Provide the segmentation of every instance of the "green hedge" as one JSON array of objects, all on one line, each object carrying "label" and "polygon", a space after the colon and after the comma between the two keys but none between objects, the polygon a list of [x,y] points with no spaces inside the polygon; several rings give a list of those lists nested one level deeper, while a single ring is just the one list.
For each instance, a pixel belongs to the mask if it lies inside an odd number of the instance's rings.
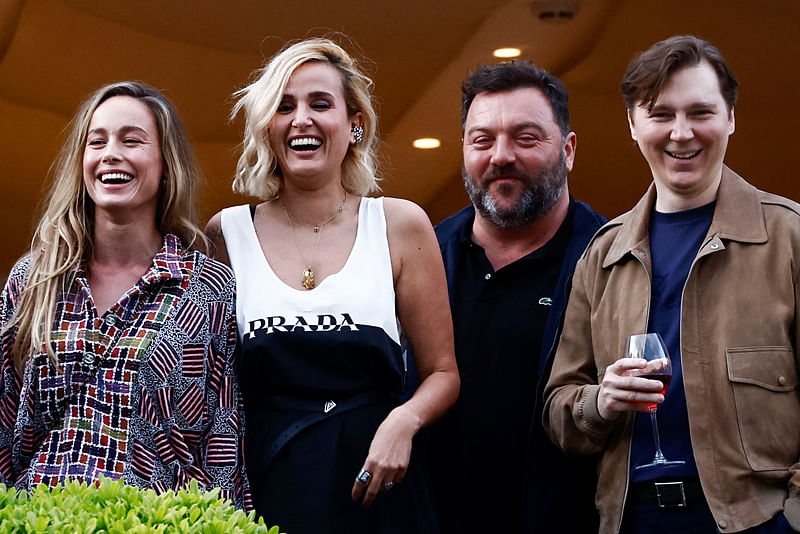
[{"label": "green hedge", "polygon": [[195,480],[189,487],[176,493],[171,491],[158,495],[152,490],[141,490],[101,476],[100,484],[88,486],[84,483],[70,482],[51,490],[41,485],[29,493],[0,485],[0,533],[77,533],[90,534],[199,533],[210,534],[249,533],[279,534],[279,527],[266,528],[262,518],[255,522],[255,512],[248,516],[233,507],[231,503],[218,497],[219,489],[201,493]]}]

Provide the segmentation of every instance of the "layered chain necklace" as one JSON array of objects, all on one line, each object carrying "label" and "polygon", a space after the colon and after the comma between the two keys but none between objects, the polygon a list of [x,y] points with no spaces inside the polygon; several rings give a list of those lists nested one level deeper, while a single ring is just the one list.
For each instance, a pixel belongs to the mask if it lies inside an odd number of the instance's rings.
[{"label": "layered chain necklace", "polygon": [[[278,196],[278,199],[285,212],[289,224],[292,230],[296,247],[303,263],[305,266],[302,273],[302,285],[305,289],[310,290],[316,286],[315,277],[313,266],[316,260],[320,239],[324,228],[342,212],[347,200],[347,191],[345,190],[343,203],[335,210],[333,214],[320,223],[313,226],[313,231],[316,235],[311,262],[306,261],[306,257],[301,248],[297,239],[296,229],[293,223],[293,215]],[[306,224],[302,221],[297,221]]]}]

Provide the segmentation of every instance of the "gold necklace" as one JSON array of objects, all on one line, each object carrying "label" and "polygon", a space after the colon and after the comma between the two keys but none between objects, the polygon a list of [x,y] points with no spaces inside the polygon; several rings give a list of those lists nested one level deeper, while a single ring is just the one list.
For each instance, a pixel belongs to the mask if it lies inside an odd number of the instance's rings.
[{"label": "gold necklace", "polygon": [[[302,285],[305,289],[310,290],[316,286],[314,269],[312,267],[316,259],[319,244],[322,233],[326,225],[332,221],[338,215],[343,212],[343,208],[347,201],[347,193],[345,189],[343,203],[336,209],[334,213],[327,218],[322,222],[313,226],[313,230],[317,235],[315,243],[311,262],[307,262],[297,239],[296,230],[292,220],[292,216],[291,212],[282,201],[279,196],[278,199],[285,212],[289,224],[293,233],[295,244],[302,261],[306,266],[303,270],[302,275]],[[306,224],[304,221],[298,221]]]}]

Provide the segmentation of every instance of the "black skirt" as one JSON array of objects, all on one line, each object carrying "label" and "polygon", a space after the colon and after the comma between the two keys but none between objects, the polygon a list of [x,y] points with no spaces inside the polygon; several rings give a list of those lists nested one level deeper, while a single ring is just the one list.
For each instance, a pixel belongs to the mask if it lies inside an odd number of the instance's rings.
[{"label": "black skirt", "polygon": [[337,408],[305,427],[284,443],[272,459],[270,452],[276,442],[282,442],[282,436],[299,421],[308,420],[309,411],[282,406],[248,412],[245,442],[245,459],[256,511],[270,526],[277,525],[288,534],[323,534],[330,533],[365,534],[414,533],[435,534],[439,532],[420,436],[415,437],[411,459],[405,478],[390,490],[381,491],[369,508],[351,499],[353,483],[366,458],[375,431],[396,403],[387,400],[368,404],[337,413]]}]

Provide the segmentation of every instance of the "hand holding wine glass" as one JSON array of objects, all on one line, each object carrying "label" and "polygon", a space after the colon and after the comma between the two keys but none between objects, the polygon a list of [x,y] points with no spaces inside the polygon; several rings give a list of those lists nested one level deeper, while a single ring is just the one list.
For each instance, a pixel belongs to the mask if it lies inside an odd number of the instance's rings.
[{"label": "hand holding wine glass", "polygon": [[[672,367],[668,352],[661,336],[656,333],[650,333],[629,336],[627,344],[626,357],[643,359],[645,362],[642,368],[629,371],[629,376],[636,376],[658,381],[662,384],[661,395],[665,394],[672,377]],[[684,461],[671,461],[666,459],[661,450],[660,439],[657,422],[657,403],[648,403],[647,408],[650,414],[656,451],[652,463],[642,465],[635,467],[638,469],[660,465],[684,464]]]},{"label": "hand holding wine glass", "polygon": [[[633,411],[649,412],[651,408],[664,401],[664,393],[668,385],[668,379],[663,376],[665,368],[663,359],[657,359],[650,363],[639,354],[634,353],[629,356],[625,355],[606,368],[600,387],[598,398],[598,409],[602,417],[607,421],[616,420],[620,415]],[[661,371],[662,377],[652,376],[647,374],[654,371]],[[661,378],[660,382],[650,378]]]},{"label": "hand holding wine glass", "polygon": [[[660,394],[665,395],[672,378],[672,364],[660,334],[647,334],[633,335],[628,338],[625,357],[645,360],[643,368],[628,370],[628,376],[636,376],[658,381],[662,383]],[[657,410],[657,403],[646,403],[649,412]]]}]

